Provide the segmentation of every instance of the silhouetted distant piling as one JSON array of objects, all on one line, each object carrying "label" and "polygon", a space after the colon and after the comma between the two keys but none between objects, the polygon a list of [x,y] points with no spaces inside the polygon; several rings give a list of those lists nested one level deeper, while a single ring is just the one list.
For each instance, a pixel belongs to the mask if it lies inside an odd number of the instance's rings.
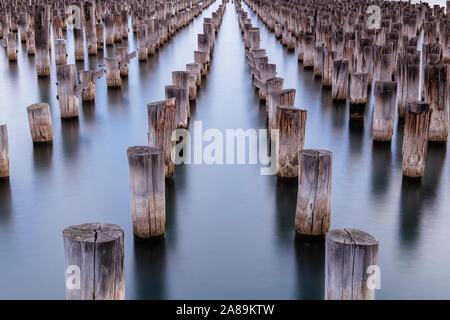
[{"label": "silhouetted distant piling", "polygon": [[66,296],[68,300],[125,300],[124,253],[124,232],[119,226],[112,224],[89,223],[69,227],[63,230],[63,234],[65,257]]},{"label": "silhouetted distant piling", "polygon": [[38,103],[27,107],[27,111],[28,115],[30,131],[33,143],[48,142],[53,141],[53,134],[51,116],[50,108],[49,104],[45,103]]},{"label": "silhouetted distant piling", "polygon": [[[325,300],[373,300],[375,297],[375,287],[376,283],[371,283],[369,277],[377,270],[378,246],[378,242],[374,237],[367,233],[359,230],[358,229],[338,229],[329,231],[326,235],[325,254]],[[374,277],[379,276],[375,273]]]},{"label": "silhouetted distant piling", "polygon": [[332,174],[332,155],[331,151],[306,149],[298,152],[298,190],[295,221],[295,229],[297,234],[304,237],[322,237],[328,232],[331,221],[331,196]]},{"label": "silhouetted distant piling", "polygon": [[128,147],[127,153],[129,165],[130,187],[131,210],[133,225],[133,232],[136,238],[148,240],[154,238],[163,237],[165,230],[165,171],[164,156],[162,148],[158,148],[145,146]]}]

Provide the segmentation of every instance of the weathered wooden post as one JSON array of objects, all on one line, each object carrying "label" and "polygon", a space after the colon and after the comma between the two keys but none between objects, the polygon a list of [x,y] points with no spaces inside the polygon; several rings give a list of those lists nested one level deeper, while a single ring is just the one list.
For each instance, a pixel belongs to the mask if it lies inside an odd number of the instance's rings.
[{"label": "weathered wooden post", "polygon": [[423,85],[424,89],[424,100],[430,103],[430,107],[432,111],[429,133],[429,141],[436,142],[446,142],[448,138],[449,128],[449,79],[448,64],[440,63],[435,65],[427,64],[424,70],[424,81]]},{"label": "weathered wooden post", "polygon": [[53,135],[50,108],[49,104],[45,103],[38,103],[27,107],[27,111],[28,115],[30,131],[33,143],[48,142],[53,141]]},{"label": "weathered wooden post", "polygon": [[74,51],[75,61],[84,61],[84,35],[83,28],[82,24],[80,24],[80,28],[73,28],[74,46]]},{"label": "weathered wooden post", "polygon": [[22,12],[20,13],[19,14],[19,26],[20,38],[21,42],[25,42],[27,38],[27,33],[29,26],[28,13],[26,12]]},{"label": "weathered wooden post", "polygon": [[63,65],[67,64],[67,55],[68,57],[66,50],[66,40],[62,39],[56,39],[54,40],[55,54],[55,62],[56,66]]},{"label": "weathered wooden post", "polygon": [[114,27],[114,14],[110,13],[106,14],[105,13],[104,22],[104,28],[105,38],[105,42],[107,46],[110,46],[114,44],[114,34],[115,36]]},{"label": "weathered wooden post", "polygon": [[295,98],[296,90],[294,89],[285,89],[279,90],[269,92],[268,97],[268,125],[269,133],[272,129],[277,128],[276,109],[280,106],[288,106],[293,107],[295,102]]},{"label": "weathered wooden post", "polygon": [[165,86],[165,98],[168,99],[172,98],[176,98],[176,128],[187,128],[188,124],[188,108],[187,110],[188,102],[188,94],[187,89],[179,86]]},{"label": "weathered wooden post", "polygon": [[395,121],[395,112],[397,88],[397,82],[387,81],[375,81],[374,94],[373,116],[372,127],[372,137],[374,141],[385,142],[390,142],[392,138]]},{"label": "weathered wooden post", "polygon": [[[326,235],[325,254],[325,300],[373,300],[375,297],[375,291],[376,283],[369,283],[369,277],[377,270],[378,242],[374,237],[367,233],[359,230],[351,229],[338,229],[329,231]],[[379,275],[375,274],[375,281]]]},{"label": "weathered wooden post", "polygon": [[204,76],[207,74],[208,70],[209,53],[208,52],[200,51],[194,51],[194,62],[202,65],[202,76]]},{"label": "weathered wooden post", "polygon": [[298,152],[298,190],[295,221],[295,229],[297,235],[305,237],[323,237],[328,232],[331,221],[331,196],[332,174],[332,152],[324,150],[305,149]]},{"label": "weathered wooden post", "polygon": [[66,298],[69,300],[125,300],[124,254],[124,232],[119,226],[111,224],[91,223],[69,227],[63,230],[63,234],[65,257]]},{"label": "weathered wooden post", "polygon": [[115,12],[113,15],[114,34],[114,41],[117,42],[121,41],[122,39],[122,16],[120,12]]},{"label": "weathered wooden post", "polygon": [[189,92],[189,81],[190,73],[186,71],[176,71],[172,72],[172,85],[181,87],[185,89],[186,91],[186,100],[185,98],[186,104],[187,116],[190,117],[190,113]]},{"label": "weathered wooden post", "polygon": [[148,57],[148,51],[147,44],[148,40],[147,39],[147,25],[143,24],[138,26],[137,27],[137,32],[138,52],[138,59],[141,61],[146,61]]},{"label": "weathered wooden post", "polygon": [[34,44],[35,42],[36,66],[36,71],[38,76],[50,76],[50,67],[49,38],[49,34],[48,17],[46,13],[46,5],[36,5],[35,10],[35,20],[34,22],[35,30],[34,34],[35,38]]},{"label": "weathered wooden post", "polygon": [[276,77],[266,80],[266,114],[268,117],[269,109],[269,97],[268,99],[269,94],[273,91],[283,90],[284,88],[284,79],[280,77]]},{"label": "weathered wooden post", "polygon": [[96,19],[95,2],[93,1],[84,1],[84,18],[86,33],[87,47],[89,55],[96,55],[98,50],[97,45]]},{"label": "weathered wooden post", "polygon": [[105,59],[106,75],[106,82],[108,87],[121,87],[122,82],[119,67],[119,58],[112,58],[106,57]]},{"label": "weathered wooden post", "polygon": [[75,65],[71,64],[65,65],[57,66],[56,70],[57,78],[57,86],[58,96],[57,96],[59,103],[61,118],[71,118],[79,116],[79,100],[75,90],[76,88],[76,74]]},{"label": "weathered wooden post", "polygon": [[104,44],[104,25],[101,23],[97,23],[96,26],[96,30],[97,46],[97,50],[103,50]]},{"label": "weathered wooden post", "polygon": [[314,35],[311,33],[305,33],[303,36],[303,66],[306,68],[312,68],[314,65],[314,41],[315,43]]},{"label": "weathered wooden post", "polygon": [[367,73],[352,73],[350,81],[350,118],[363,118],[365,111],[365,106],[367,102],[367,92],[369,79]]},{"label": "weathered wooden post", "polygon": [[315,47],[314,48],[314,67],[313,72],[315,77],[316,76],[321,77],[322,75],[324,55],[324,47],[322,46],[317,46]]},{"label": "weathered wooden post", "polygon": [[191,64],[186,64],[186,69],[191,75],[195,75],[196,77],[196,85],[199,86],[201,85],[201,80],[202,74],[201,76],[202,69],[202,65],[198,63],[189,63]]},{"label": "weathered wooden post", "polygon": [[411,101],[407,103],[406,110],[406,115],[403,140],[402,155],[402,171],[404,176],[415,178],[421,177],[424,173],[426,156],[428,143],[428,138],[431,115],[432,112],[428,102]]},{"label": "weathered wooden post", "polygon": [[168,178],[174,175],[174,157],[172,153],[174,152],[175,142],[171,140],[173,132],[176,128],[176,104],[175,97],[162,101],[150,103],[147,105],[148,111],[148,122],[149,126],[148,145],[151,147],[159,147],[163,149],[165,166],[165,177]]},{"label": "weathered wooden post", "polygon": [[332,80],[333,62],[336,57],[336,51],[326,50],[324,54],[322,76],[321,82],[323,87],[331,87],[332,85]]},{"label": "weathered wooden post", "polygon": [[18,52],[17,45],[17,33],[9,33],[6,38],[7,38],[6,44],[7,50],[8,61],[17,61],[17,56]]},{"label": "weathered wooden post", "polygon": [[133,225],[133,231],[135,238],[148,240],[163,237],[165,230],[165,171],[164,156],[162,148],[143,146],[128,147],[127,153],[129,165],[130,189],[131,210]]},{"label": "weathered wooden post", "polygon": [[307,116],[307,111],[297,108],[285,106],[278,106],[276,109],[277,129],[279,129],[279,165],[277,174],[279,179],[293,179],[297,178],[299,170],[298,169],[298,152],[304,148],[305,132]]},{"label": "weathered wooden post", "polygon": [[333,60],[332,79],[332,100],[346,100],[348,95],[349,60],[343,59]]},{"label": "weathered wooden post", "polygon": [[9,158],[9,147],[8,140],[7,125],[5,124],[0,124],[0,178],[8,178],[9,176],[10,171]]},{"label": "weathered wooden post", "polygon": [[27,55],[35,55],[35,37],[34,32],[35,31],[31,30],[27,32],[27,38],[26,43]]}]

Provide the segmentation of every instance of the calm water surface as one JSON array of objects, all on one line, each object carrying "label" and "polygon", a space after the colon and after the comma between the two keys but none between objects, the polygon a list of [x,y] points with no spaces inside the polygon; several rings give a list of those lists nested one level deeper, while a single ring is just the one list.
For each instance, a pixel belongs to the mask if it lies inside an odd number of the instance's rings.
[{"label": "calm water surface", "polygon": [[[10,146],[11,178],[0,183],[0,298],[65,299],[63,245],[61,231],[67,226],[88,222],[108,222],[120,225],[125,231],[126,295],[128,299],[265,298],[286,299],[324,299],[324,248],[321,244],[295,241],[294,224],[297,187],[295,183],[281,183],[273,176],[261,176],[257,165],[212,166],[204,165],[176,166],[175,177],[166,184],[167,220],[165,242],[149,246],[133,242],[129,200],[128,164],[125,150],[130,146],[147,144],[147,103],[164,99],[164,85],[171,84],[171,71],[185,70],[185,64],[193,61],[197,33],[202,33],[202,20],[219,7],[216,2],[190,25],[179,33],[147,62],[131,61],[129,75],[120,90],[107,90],[104,78],[97,81],[95,103],[82,103],[79,121],[60,121],[57,99],[55,66],[49,79],[38,79],[35,74],[34,58],[26,56],[25,45],[19,45],[19,63],[8,63],[5,50],[0,50],[0,97],[0,121],[8,125]],[[254,15],[250,14],[254,24],[261,27],[261,46],[267,49],[270,61],[277,64],[278,75],[285,78],[285,87],[297,89],[296,105],[308,110],[305,148],[326,148],[334,153],[333,177],[332,228],[353,227],[369,232],[380,240],[379,263],[381,270],[381,289],[377,291],[377,298],[450,298],[450,252],[448,248],[450,223],[450,166],[445,146],[430,145],[428,153],[426,172],[421,182],[403,181],[401,171],[401,149],[403,124],[398,122],[391,146],[374,145],[371,140],[371,106],[366,111],[366,119],[361,122],[350,122],[348,105],[331,102],[331,90],[321,88],[320,80],[297,63],[296,55],[288,53]],[[234,5],[228,4],[217,39],[210,74],[204,79],[196,104],[192,105],[191,120],[203,120],[203,129],[265,128],[265,112],[252,86]],[[51,105],[54,130],[54,141],[52,146],[32,146],[25,107],[35,102],[47,102]],[[103,62],[103,53],[77,64],[78,71],[87,68],[94,69]],[[68,32],[69,63],[74,63],[72,34]],[[132,33],[127,44],[130,50],[138,47]],[[113,56],[112,48],[107,48],[104,55]]]}]

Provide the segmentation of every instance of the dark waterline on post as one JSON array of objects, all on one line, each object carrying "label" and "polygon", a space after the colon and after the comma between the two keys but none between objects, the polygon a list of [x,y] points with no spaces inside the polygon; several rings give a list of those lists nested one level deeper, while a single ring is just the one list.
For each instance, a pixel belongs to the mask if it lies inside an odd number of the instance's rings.
[{"label": "dark waterline on post", "polygon": [[[107,89],[104,77],[96,82],[96,102],[80,102],[80,120],[61,120],[56,95],[56,76],[53,56],[50,78],[36,78],[34,57],[27,57],[24,43],[19,43],[18,62],[8,62],[5,50],[0,50],[1,93],[0,122],[7,123],[10,146],[11,178],[0,181],[0,298],[64,299],[64,251],[61,231],[67,226],[96,221],[118,224],[125,230],[125,267],[126,295],[128,299],[264,298],[287,299],[324,299],[324,245],[316,242],[308,243],[295,238],[294,224],[297,184],[277,181],[276,176],[261,176],[257,165],[210,166],[206,165],[176,166],[174,177],[166,182],[166,226],[164,242],[148,245],[133,241],[129,195],[127,147],[147,144],[147,103],[164,99],[164,86],[172,83],[172,71],[181,70],[194,60],[193,51],[197,49],[197,34],[202,32],[203,20],[219,7],[217,1],[145,62],[133,59],[120,89]],[[381,270],[381,289],[376,292],[377,299],[402,298],[450,298],[450,284],[447,280],[450,263],[450,251],[447,246],[450,223],[450,167],[445,147],[429,144],[426,167],[421,182],[402,178],[401,148],[404,123],[396,121],[391,145],[373,144],[371,136],[371,97],[366,108],[364,120],[350,120],[348,106],[341,102],[332,102],[330,89],[322,89],[320,78],[314,78],[312,70],[304,70],[296,54],[286,51],[255,15],[249,10],[253,25],[261,29],[261,47],[266,48],[270,63],[277,63],[277,75],[284,78],[285,87],[297,89],[295,106],[308,110],[305,147],[333,151],[332,229],[348,227],[364,230],[379,239],[379,263]],[[210,74],[202,80],[196,103],[191,105],[191,132],[195,120],[203,120],[203,129],[266,128],[265,104],[261,104],[251,82],[234,5],[229,3],[216,39]],[[32,145],[26,107],[38,101],[51,104],[54,144]],[[103,63],[103,55],[89,56],[85,53],[85,61],[76,63],[77,69],[95,69]],[[65,34],[67,40],[68,63],[74,63],[72,32]],[[130,51],[137,48],[137,38],[130,32],[128,40],[115,45],[127,45]],[[105,56],[113,57],[113,47],[106,47]]]}]

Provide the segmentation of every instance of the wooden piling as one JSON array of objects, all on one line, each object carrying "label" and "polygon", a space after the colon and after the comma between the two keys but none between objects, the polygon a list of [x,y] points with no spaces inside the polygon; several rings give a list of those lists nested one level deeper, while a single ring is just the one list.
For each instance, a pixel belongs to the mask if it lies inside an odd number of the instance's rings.
[{"label": "wooden piling", "polygon": [[68,300],[125,300],[124,253],[124,232],[119,226],[111,224],[90,223],[69,227],[63,230],[63,235],[65,255],[65,260],[66,296]]},{"label": "wooden piling", "polygon": [[329,231],[326,235],[325,248],[325,300],[373,300],[375,297],[375,287],[368,284],[369,278],[373,272],[369,267],[377,266],[378,250],[378,242],[374,237],[367,233],[359,230],[358,229],[338,229]]},{"label": "wooden piling", "polygon": [[276,113],[277,107],[282,106],[288,106],[293,107],[295,102],[295,98],[296,90],[294,89],[286,89],[282,90],[278,90],[269,92],[268,101],[268,125],[269,133],[272,129],[277,128],[277,122]]},{"label": "wooden piling", "polygon": [[352,73],[350,81],[350,118],[363,118],[365,111],[365,106],[367,102],[367,97],[368,81],[369,81],[367,73]]},{"label": "wooden piling", "polygon": [[63,65],[67,64],[67,57],[66,44],[66,40],[62,39],[56,39],[54,40],[55,54],[55,62],[56,66]]},{"label": "wooden piling", "polygon": [[106,59],[105,57],[106,75],[106,79],[107,87],[121,87],[122,82],[121,80],[121,76],[119,68],[119,59],[117,58],[111,58],[107,57]]},{"label": "wooden piling", "polygon": [[321,150],[305,149],[298,152],[298,190],[295,221],[295,228],[297,235],[305,237],[323,237],[328,232],[331,221],[331,195],[332,173],[332,155],[331,151]]},{"label": "wooden piling", "polygon": [[138,239],[143,239],[148,240],[164,236],[165,228],[165,167],[163,150],[160,148],[144,146],[129,147],[127,153],[129,165],[130,188],[131,210],[134,236]]},{"label": "wooden piling", "polygon": [[9,153],[8,135],[7,130],[7,125],[5,124],[0,124],[0,178],[8,178],[10,174]]},{"label": "wooden piling", "polygon": [[45,103],[36,103],[27,107],[27,111],[28,115],[30,131],[33,143],[49,142],[53,140],[53,136],[51,116],[50,108],[49,104]]},{"label": "wooden piling", "polygon": [[165,166],[165,177],[168,178],[174,175],[174,163],[175,159],[173,154],[175,146],[175,142],[172,139],[172,135],[176,127],[176,102],[175,97],[162,101],[150,103],[147,105],[148,111],[148,122],[149,128],[148,145],[151,147],[159,147],[163,149]]},{"label": "wooden piling", "polygon": [[138,26],[137,27],[137,33],[138,53],[138,59],[141,61],[146,61],[148,57],[147,38],[147,25],[143,24]]},{"label": "wooden piling", "polygon": [[176,98],[176,124],[177,128],[187,128],[188,124],[188,111],[187,107],[188,101],[188,94],[187,89],[179,86],[165,86],[165,98],[168,99],[172,98]]},{"label": "wooden piling", "polygon": [[35,61],[36,67],[36,71],[38,76],[50,76],[50,67],[49,36],[48,15],[46,5],[36,5],[35,10],[35,16],[34,23],[35,29],[34,33],[35,39],[35,53],[36,57]]},{"label": "wooden piling", "polygon": [[201,85],[201,80],[202,76],[201,73],[202,69],[202,65],[198,63],[189,63],[191,64],[186,64],[186,69],[191,75],[195,75],[196,79],[196,85],[199,86]]},{"label": "wooden piling", "polygon": [[397,88],[397,82],[387,81],[375,81],[374,94],[373,116],[372,127],[372,137],[374,141],[385,142],[390,142],[392,138],[395,121],[395,112]]},{"label": "wooden piling", "polygon": [[97,23],[96,26],[96,30],[97,46],[97,50],[103,50],[104,44],[104,25],[101,23]]},{"label": "wooden piling", "polygon": [[333,60],[332,79],[332,100],[346,100],[348,95],[348,90],[349,80],[348,82],[349,74],[349,61],[345,59]]},{"label": "wooden piling", "polygon": [[279,179],[293,179],[297,178],[299,170],[298,169],[298,152],[304,148],[305,132],[307,116],[307,111],[302,109],[286,106],[278,106],[276,109],[276,116],[277,124],[276,128],[279,129],[279,165],[277,173]]},{"label": "wooden piling", "polygon": [[331,50],[326,50],[324,54],[322,76],[321,82],[323,87],[331,87],[332,85],[332,80],[333,62],[336,57],[336,52]]},{"label": "wooden piling", "polygon": [[65,65],[57,66],[56,70],[57,78],[57,84],[58,98],[61,116],[61,118],[71,118],[79,116],[79,101],[78,97],[75,92],[76,86],[76,71],[75,65],[71,64]]},{"label": "wooden piling", "polygon": [[402,150],[402,171],[404,176],[415,178],[421,177],[424,173],[428,141],[429,129],[432,112],[428,102],[411,101],[407,103]]}]

